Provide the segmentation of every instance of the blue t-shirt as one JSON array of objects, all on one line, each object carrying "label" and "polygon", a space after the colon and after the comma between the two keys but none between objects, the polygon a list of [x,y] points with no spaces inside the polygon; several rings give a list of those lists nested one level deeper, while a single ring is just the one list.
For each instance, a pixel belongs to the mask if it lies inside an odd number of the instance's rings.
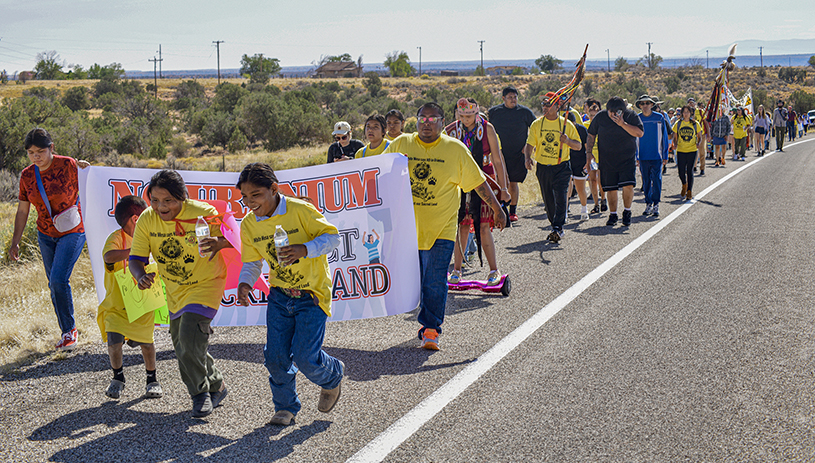
[{"label": "blue t-shirt", "polygon": [[379,241],[378,239],[371,243],[366,242],[362,244],[368,251],[368,255],[369,261],[373,261],[375,259],[379,259],[379,253],[378,249]]},{"label": "blue t-shirt", "polygon": [[668,148],[669,142],[667,128],[667,122],[661,113],[653,112],[647,117],[642,114],[637,115],[642,123],[644,133],[642,137],[637,139],[637,159],[648,161],[668,160]]}]

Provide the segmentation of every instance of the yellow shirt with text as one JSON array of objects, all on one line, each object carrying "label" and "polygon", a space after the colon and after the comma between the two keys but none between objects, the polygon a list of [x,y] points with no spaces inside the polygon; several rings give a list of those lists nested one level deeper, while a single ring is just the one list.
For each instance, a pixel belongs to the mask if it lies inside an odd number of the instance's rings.
[{"label": "yellow shirt with text", "polygon": [[[190,221],[190,223],[179,222],[184,231],[183,237],[176,235],[176,221],[163,221],[151,206],[143,212],[137,221],[131,248],[131,256],[147,257],[152,254],[158,266],[159,273],[166,286],[168,309],[172,314],[191,304],[198,304],[218,310],[226,283],[227,267],[220,252],[212,259],[200,257],[195,230],[195,221],[198,216],[210,217],[217,214],[215,207],[203,202],[186,199],[176,219]],[[220,228],[209,220],[211,237],[221,236]]]},{"label": "yellow shirt with text", "polygon": [[281,225],[288,235],[289,245],[304,244],[323,234],[338,234],[338,229],[328,221],[311,203],[292,197],[286,197],[286,214],[276,215],[258,222],[253,211],[246,215],[241,223],[242,262],[254,262],[265,258],[270,267],[269,284],[277,287],[311,291],[317,297],[319,306],[328,316],[332,316],[330,311],[332,282],[327,255],[312,258],[304,257],[284,268],[278,264],[274,239],[274,235],[277,225]]},{"label": "yellow shirt with text", "polygon": [[[131,323],[128,319],[119,285],[114,274],[124,271],[126,261],[112,263],[104,263],[104,285],[106,292],[105,298],[98,307],[97,322],[104,342],[107,342],[107,332],[113,332],[118,333],[134,341],[142,343],[154,343],[154,312],[149,312]],[[111,233],[106,240],[102,252],[103,257],[110,250],[122,250],[131,248],[132,237],[128,236],[123,230],[119,229]]]},{"label": "yellow shirt with text", "polygon": [[370,148],[370,143],[366,144],[364,147],[359,149],[355,154],[355,159],[359,159],[365,157],[378,155],[383,153],[391,141],[384,139],[377,148],[373,149]]},{"label": "yellow shirt with text", "polygon": [[672,131],[678,135],[677,139],[678,139],[676,150],[683,153],[696,152],[699,138],[703,133],[701,125],[695,121],[686,122],[683,120],[679,120],[673,125]]},{"label": "yellow shirt with text", "polygon": [[567,146],[560,146],[560,140],[561,131],[564,123],[566,124],[565,131],[566,136],[572,140],[580,141],[580,137],[574,125],[571,121],[566,120],[561,116],[554,120],[550,120],[543,116],[535,120],[531,125],[528,133],[527,144],[535,147],[535,159],[537,163],[544,165],[555,165],[570,160],[570,153],[571,149]]},{"label": "yellow shirt with text", "polygon": [[739,139],[747,137],[747,128],[751,126],[752,122],[751,118],[748,116],[735,116],[732,120],[733,132],[734,138]]},{"label": "yellow shirt with text", "polygon": [[464,144],[458,140],[442,133],[437,140],[429,144],[422,142],[417,133],[403,135],[394,140],[385,152],[390,153],[402,153],[408,157],[408,168],[410,177],[419,250],[430,250],[437,239],[455,241],[458,210],[460,206],[461,190],[468,192],[487,180],[485,176]]}]

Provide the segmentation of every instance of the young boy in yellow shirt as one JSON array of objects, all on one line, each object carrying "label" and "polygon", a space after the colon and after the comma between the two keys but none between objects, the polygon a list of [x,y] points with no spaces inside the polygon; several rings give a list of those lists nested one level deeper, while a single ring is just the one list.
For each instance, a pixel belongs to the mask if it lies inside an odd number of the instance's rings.
[{"label": "young boy in yellow shirt", "polygon": [[[339,398],[344,370],[344,363],[322,351],[326,322],[330,314],[332,280],[326,256],[339,245],[338,229],[333,225],[309,202],[279,194],[277,176],[268,164],[254,163],[246,166],[240,174],[237,187],[241,192],[244,205],[251,209],[241,223],[242,260],[243,264],[238,287],[238,303],[248,306],[248,295],[261,273],[263,260],[267,261],[270,267],[269,278],[270,289],[267,310],[267,340],[264,349],[265,365],[268,371],[275,413],[269,424],[286,426],[290,424],[301,407],[295,380],[298,369],[310,380],[322,388],[317,409],[325,413],[330,412]],[[288,244],[276,249],[274,235],[279,226],[288,234]]]},{"label": "young boy in yellow shirt", "polygon": [[144,360],[147,375],[146,398],[161,398],[164,392],[156,378],[156,352],[154,342],[154,313],[150,312],[130,323],[124,306],[123,298],[114,274],[118,271],[123,271],[125,263],[129,257],[131,244],[136,222],[140,215],[147,207],[146,201],[136,196],[130,195],[122,198],[117,204],[114,212],[116,220],[121,228],[111,233],[106,240],[103,250],[103,258],[105,265],[104,285],[106,290],[106,297],[99,306],[97,320],[103,340],[107,342],[110,361],[114,376],[105,393],[109,398],[118,399],[125,386],[122,349],[125,338],[131,347],[140,346]]}]

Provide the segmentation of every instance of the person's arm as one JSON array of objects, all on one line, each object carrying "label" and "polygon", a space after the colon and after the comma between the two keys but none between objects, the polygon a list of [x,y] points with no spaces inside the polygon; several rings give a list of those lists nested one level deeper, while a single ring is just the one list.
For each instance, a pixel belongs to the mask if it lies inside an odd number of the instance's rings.
[{"label": "person's arm", "polygon": [[642,128],[634,125],[630,124],[624,120],[624,116],[617,116],[616,112],[609,111],[608,114],[610,119],[627,132],[631,136],[639,138],[643,136],[644,132]]},{"label": "person's arm", "polygon": [[233,247],[231,243],[223,236],[205,238],[201,240],[201,251],[205,253],[210,253],[209,260],[212,260],[217,254],[220,250]]},{"label": "person's arm", "polygon": [[524,151],[525,161],[525,166],[527,170],[531,170],[533,166],[533,161],[532,156],[534,152],[535,148],[531,145],[530,144],[526,144],[523,151]]},{"label": "person's arm", "polygon": [[116,249],[108,251],[103,255],[103,259],[105,263],[111,264],[124,261],[128,259],[130,254],[130,248],[126,249]]},{"label": "person's arm", "polygon": [[84,160],[76,160],[77,167],[80,169],[83,169],[88,167],[91,165],[88,161]]},{"label": "person's arm", "polygon": [[586,171],[590,171],[590,164],[593,157],[593,149],[596,142],[596,135],[588,133],[587,137],[586,148],[587,158],[585,167]]},{"label": "person's arm", "polygon": [[499,201],[510,201],[510,196],[508,190],[508,179],[503,159],[503,155],[498,145],[497,137],[493,126],[489,122],[486,126],[489,146],[490,146],[491,156],[495,169],[495,173],[496,179],[501,188],[499,195]]},{"label": "person's arm", "polygon": [[145,272],[146,263],[138,258],[133,258],[131,257],[128,262],[128,267],[131,273],[138,284],[138,288],[142,290],[150,288],[154,282],[156,272],[147,273]]},{"label": "person's arm", "polygon": [[505,229],[507,218],[502,208],[486,181],[478,185],[474,190],[483,201],[489,204],[494,214],[494,225],[500,230]]},{"label": "person's arm", "polygon": [[237,295],[238,303],[243,306],[249,306],[248,294],[252,291],[254,284],[261,275],[262,271],[263,259],[251,262],[244,262],[241,269],[237,291]]},{"label": "person's arm", "polygon": [[18,202],[18,206],[15,218],[13,235],[9,251],[11,259],[15,261],[19,260],[20,254],[19,244],[23,235],[30,211],[30,202],[22,200]]},{"label": "person's arm", "polygon": [[573,150],[577,151],[581,149],[582,145],[579,140],[574,140],[570,138],[563,132],[560,137],[560,142],[568,147]]},{"label": "person's arm", "polygon": [[335,144],[331,144],[328,149],[327,156],[327,163],[333,163],[334,161],[334,156],[332,152],[335,146]]},{"label": "person's arm", "polygon": [[379,239],[380,241],[380,237],[376,231],[372,229],[372,232],[376,237],[377,242]]}]

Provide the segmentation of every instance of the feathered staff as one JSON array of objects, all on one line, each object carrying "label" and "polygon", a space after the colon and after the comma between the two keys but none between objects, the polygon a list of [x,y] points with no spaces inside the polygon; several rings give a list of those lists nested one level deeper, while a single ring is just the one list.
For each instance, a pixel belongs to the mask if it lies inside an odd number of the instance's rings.
[{"label": "feathered staff", "polygon": [[707,106],[704,119],[708,124],[712,124],[715,119],[723,98],[729,103],[728,96],[729,91],[728,86],[730,71],[735,68],[735,53],[737,44],[733,44],[728,51],[728,57],[721,65],[721,69],[715,80],[713,90]]},{"label": "feathered staff", "polygon": [[[580,84],[584,77],[584,73],[587,49],[589,45],[587,43],[582,56],[576,64],[576,69],[570,81],[563,87],[556,92],[553,96],[549,98],[549,104],[564,108],[564,120],[568,120],[568,110],[571,99],[574,93]],[[561,133],[565,133],[566,124],[564,123],[561,129]],[[558,163],[560,163],[561,155],[562,150],[560,150],[558,158]]]}]

